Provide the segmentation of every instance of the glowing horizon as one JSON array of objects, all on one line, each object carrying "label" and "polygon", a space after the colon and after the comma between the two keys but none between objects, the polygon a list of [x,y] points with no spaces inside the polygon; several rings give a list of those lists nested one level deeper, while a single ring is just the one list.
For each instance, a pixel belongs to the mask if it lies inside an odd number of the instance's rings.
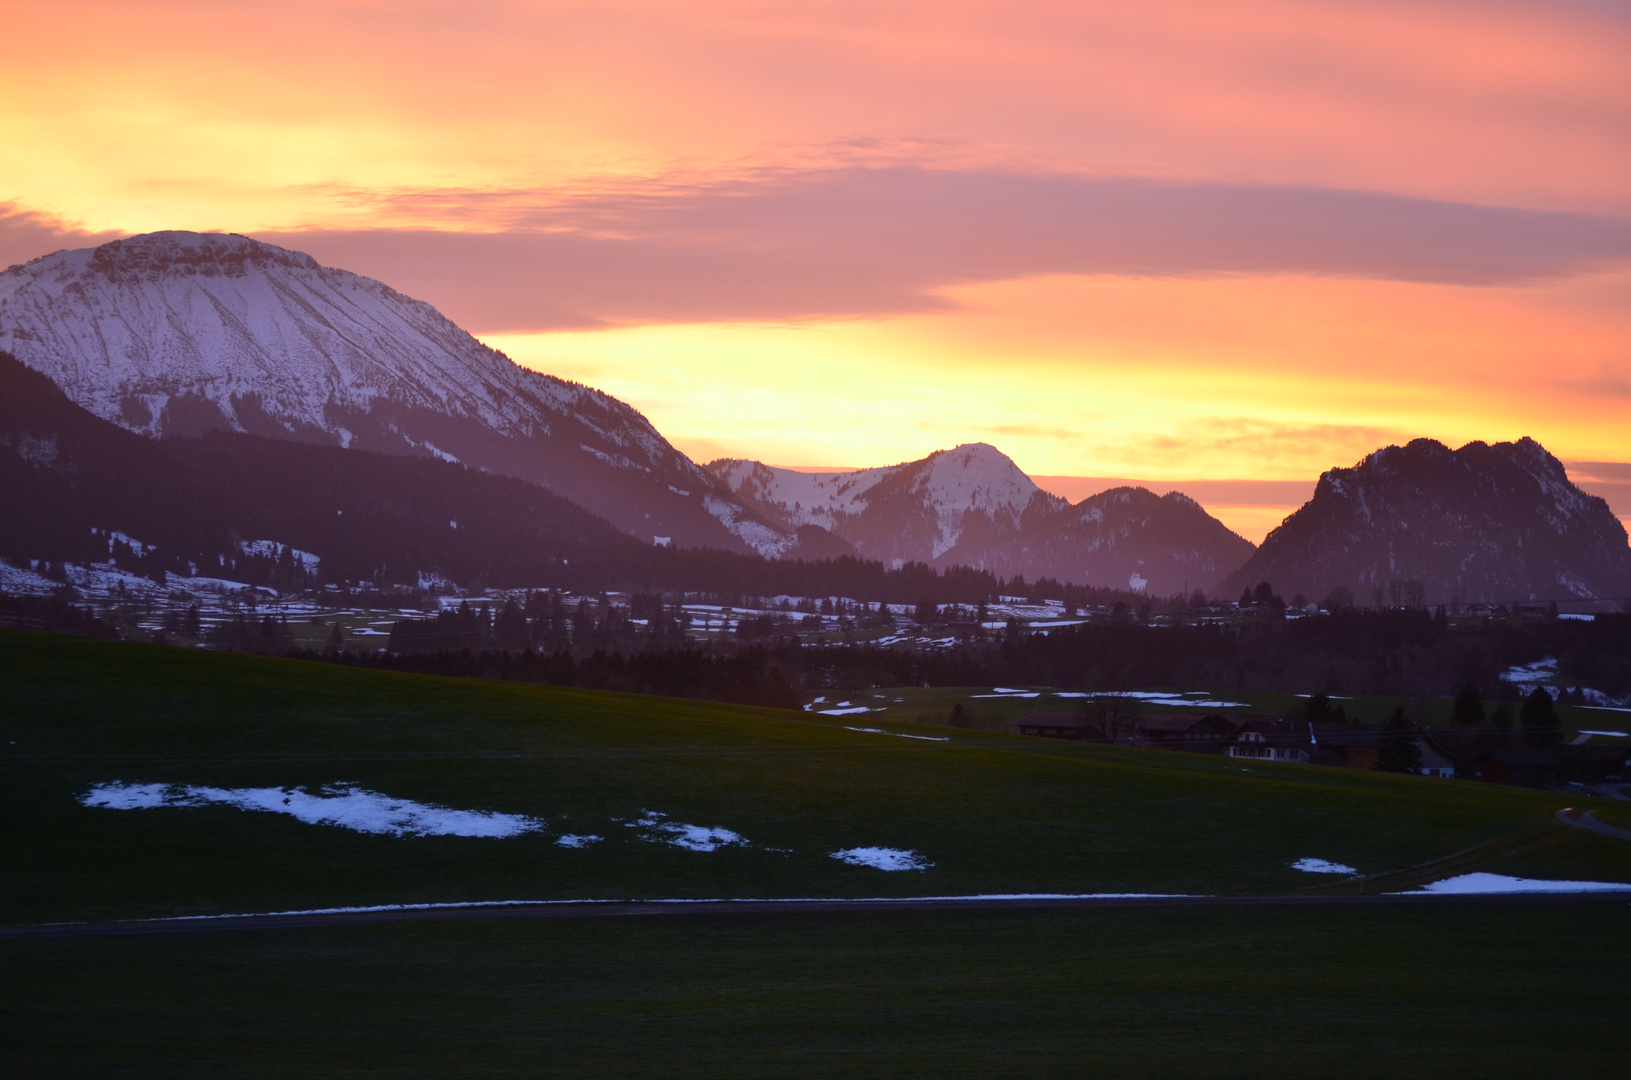
[{"label": "glowing horizon", "polygon": [[[0,265],[140,231],[181,228],[251,233],[422,298],[522,364],[595,385],[633,404],[691,457],[885,465],[972,440],[996,444],[1033,476],[1306,483],[1383,445],[1426,436],[1452,445],[1533,436],[1565,462],[1631,463],[1631,18],[1599,3],[1293,3],[1289,0],[897,5],[684,4],[623,0],[588,7],[508,0],[447,4],[67,0],[53,5],[7,4],[8,26],[31,45],[0,73]],[[1235,503],[1213,512],[1256,541],[1284,506]]]}]

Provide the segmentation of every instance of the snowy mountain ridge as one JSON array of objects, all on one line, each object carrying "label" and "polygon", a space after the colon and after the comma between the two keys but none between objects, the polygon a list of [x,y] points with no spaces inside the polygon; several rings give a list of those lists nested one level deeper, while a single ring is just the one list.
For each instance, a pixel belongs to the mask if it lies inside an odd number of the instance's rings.
[{"label": "snowy mountain ridge", "polygon": [[933,527],[926,550],[928,562],[936,559],[957,545],[971,510],[1012,529],[1036,496],[1064,506],[1064,501],[1045,493],[1005,455],[987,443],[972,443],[934,452],[918,461],[846,472],[810,473],[768,466],[755,461],[724,459],[709,463],[707,469],[733,492],[778,511],[791,526],[816,525],[842,536],[874,506],[911,499],[932,511]]},{"label": "snowy mountain ridge", "polygon": [[475,339],[431,307],[377,281],[320,265],[307,255],[232,234],[160,232],[114,241],[97,248],[59,252],[0,273],[0,347],[54,380],[75,401],[102,418],[147,436],[194,434],[215,428],[394,453],[428,455],[538,482],[588,507],[650,542],[659,534],[684,542],[781,555],[797,541],[757,521],[630,406],[600,391],[521,367]]},{"label": "snowy mountain ridge", "polygon": [[1254,548],[1178,491],[1159,497],[1143,489],[1118,487],[1075,504],[1041,490],[1013,461],[989,444],[972,442],[899,465],[845,472],[804,473],[747,460],[721,459],[706,468],[743,501],[790,530],[819,525],[861,554],[894,565],[916,560],[939,566],[964,565],[1006,576],[1047,577],[1083,584],[1167,595],[1189,587],[1209,588],[1249,557]]},{"label": "snowy mountain ridge", "polygon": [[117,241],[98,248],[59,252],[0,275],[0,346],[36,366],[94,414],[154,437],[165,433],[166,409],[174,397],[195,395],[217,406],[230,426],[244,431],[256,421],[238,417],[235,402],[260,394],[261,406],[293,433],[303,424],[330,431],[325,409],[333,405],[368,408],[378,397],[454,410],[508,433],[529,434],[547,420],[515,399],[528,392],[559,413],[587,398],[604,409],[610,399],[586,388],[524,370],[474,340],[430,307],[370,279],[322,267],[309,256],[233,235],[162,232]]}]

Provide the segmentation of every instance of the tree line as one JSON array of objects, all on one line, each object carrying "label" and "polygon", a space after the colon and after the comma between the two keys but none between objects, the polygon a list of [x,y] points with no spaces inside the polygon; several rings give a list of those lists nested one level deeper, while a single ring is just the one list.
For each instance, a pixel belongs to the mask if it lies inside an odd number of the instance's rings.
[{"label": "tree line", "polygon": [[[627,689],[661,685],[659,693],[744,700],[720,695],[712,670],[721,665],[752,686],[785,685],[803,692],[829,688],[849,692],[872,686],[948,686],[1041,685],[1069,689],[1110,691],[1165,686],[1338,695],[1450,698],[1470,686],[1495,706],[1489,722],[1499,727],[1525,699],[1526,691],[1499,676],[1511,666],[1556,655],[1561,677],[1617,696],[1631,694],[1631,615],[1605,615],[1592,622],[1562,620],[1455,627],[1428,612],[1408,611],[1350,611],[1316,619],[1226,625],[1160,626],[1107,622],[1031,634],[1013,628],[997,640],[948,648],[921,648],[793,644],[789,639],[728,649],[666,646],[640,650],[549,648],[465,648],[343,659],[398,670]],[[665,672],[661,680],[628,672]],[[1530,692],[1525,709],[1541,708]]]}]

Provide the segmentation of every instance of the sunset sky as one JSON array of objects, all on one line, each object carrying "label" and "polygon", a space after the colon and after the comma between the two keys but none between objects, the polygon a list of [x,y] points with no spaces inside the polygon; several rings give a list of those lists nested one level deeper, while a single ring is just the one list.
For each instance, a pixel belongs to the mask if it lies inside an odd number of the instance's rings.
[{"label": "sunset sky", "polygon": [[[431,304],[522,364],[600,387],[634,404],[691,457],[744,456],[784,465],[875,466],[972,440],[995,443],[1035,477],[1131,478],[1187,489],[1254,542],[1309,492],[1318,473],[1388,443],[1426,435],[1451,444],[1534,436],[1631,517],[1631,7],[1607,0],[1538,3],[1230,2],[585,3],[0,1],[10,48],[0,82],[0,266],[134,232],[171,228],[246,232],[384,281]],[[1048,481],[1079,498],[1093,482]]]}]

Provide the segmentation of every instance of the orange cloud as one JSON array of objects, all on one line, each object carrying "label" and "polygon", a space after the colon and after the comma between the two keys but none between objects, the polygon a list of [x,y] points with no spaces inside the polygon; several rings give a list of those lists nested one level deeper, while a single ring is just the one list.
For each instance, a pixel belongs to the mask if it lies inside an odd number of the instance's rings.
[{"label": "orange cloud", "polygon": [[748,164],[833,163],[861,147],[906,144],[964,165],[1391,191],[1440,199],[1624,214],[1631,209],[1631,25],[1606,4],[1308,3],[1286,0],[864,4],[556,3],[216,3],[203,0],[60,0],[6,5],[8,35],[30,46],[13,52],[0,76],[7,153],[0,190],[28,205],[81,217],[99,228],[222,227],[239,230],[344,222],[358,209],[332,197],[337,189],[538,187],[684,170],[709,176]]},{"label": "orange cloud", "polygon": [[0,0],[12,49],[0,78],[0,264],[122,231],[211,227],[274,237],[431,301],[528,361],[628,396],[693,453],[868,464],[911,457],[989,431],[1029,469],[1061,475],[1303,479],[1387,440],[1535,437],[1578,460],[1630,461],[1626,241],[1631,215],[1631,20],[1610,4],[1366,0],[1066,0],[760,3],[306,0]]}]

